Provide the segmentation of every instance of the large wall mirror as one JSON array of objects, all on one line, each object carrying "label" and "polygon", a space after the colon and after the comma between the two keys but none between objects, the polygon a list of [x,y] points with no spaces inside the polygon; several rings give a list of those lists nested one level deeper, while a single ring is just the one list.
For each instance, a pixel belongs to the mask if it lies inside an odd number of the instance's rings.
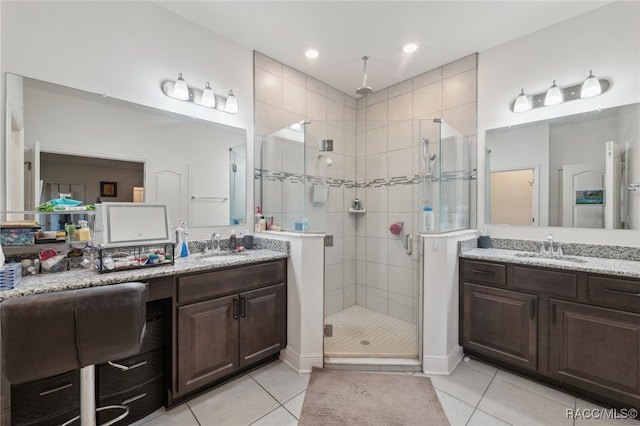
[{"label": "large wall mirror", "polygon": [[30,210],[63,192],[86,203],[121,201],[140,201],[167,204],[172,228],[187,220],[190,228],[203,228],[246,223],[246,130],[176,114],[12,74],[7,74],[7,203],[11,210]]},{"label": "large wall mirror", "polygon": [[486,138],[486,217],[487,223],[497,224],[640,230],[640,121],[640,103],[622,106],[487,131]]}]

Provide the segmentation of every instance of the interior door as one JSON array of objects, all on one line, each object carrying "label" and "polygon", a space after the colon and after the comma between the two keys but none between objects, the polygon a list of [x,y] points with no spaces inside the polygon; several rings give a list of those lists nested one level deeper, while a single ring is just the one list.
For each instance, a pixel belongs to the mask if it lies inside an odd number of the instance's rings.
[{"label": "interior door", "polygon": [[566,227],[595,228],[604,228],[604,196],[605,192],[604,183],[604,172],[597,164],[573,164],[562,166],[562,225]]},{"label": "interior door", "polygon": [[149,162],[145,162],[145,201],[152,203],[161,203],[167,205],[170,227],[173,229],[181,226],[181,222],[189,220],[189,165],[184,165],[172,164]]},{"label": "interior door", "polygon": [[33,146],[25,149],[25,201],[25,210],[32,211],[41,204],[42,190],[43,185],[40,176],[40,141],[35,141]]}]

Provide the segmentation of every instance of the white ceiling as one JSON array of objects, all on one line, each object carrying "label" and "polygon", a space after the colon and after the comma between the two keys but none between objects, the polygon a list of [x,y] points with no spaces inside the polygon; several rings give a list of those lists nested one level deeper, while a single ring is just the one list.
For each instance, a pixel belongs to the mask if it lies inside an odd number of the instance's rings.
[{"label": "white ceiling", "polygon": [[[324,82],[357,98],[355,91],[362,83],[363,71],[362,55],[370,56],[367,66],[367,84],[375,90],[387,87],[475,52],[480,52],[607,4],[611,1],[564,1],[252,1],[156,1],[157,4],[242,46],[262,53]],[[418,41],[421,47],[411,55],[402,53],[401,46],[408,41]],[[321,55],[312,61],[302,54],[307,47],[316,47]]]}]

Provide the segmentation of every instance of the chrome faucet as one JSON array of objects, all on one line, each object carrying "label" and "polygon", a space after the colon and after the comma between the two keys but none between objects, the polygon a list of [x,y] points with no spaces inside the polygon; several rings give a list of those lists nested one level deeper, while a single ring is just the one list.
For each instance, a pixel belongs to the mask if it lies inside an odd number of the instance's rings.
[{"label": "chrome faucet", "polygon": [[214,233],[211,237],[211,243],[212,251],[215,253],[219,253],[221,252],[220,241],[220,236],[218,233]]},{"label": "chrome faucet", "polygon": [[542,253],[555,254],[561,256],[563,255],[562,248],[560,243],[556,243],[556,247],[554,250],[554,242],[552,234],[549,234],[547,238],[547,242],[548,248],[545,248],[545,244],[546,243],[542,242],[540,252]]}]

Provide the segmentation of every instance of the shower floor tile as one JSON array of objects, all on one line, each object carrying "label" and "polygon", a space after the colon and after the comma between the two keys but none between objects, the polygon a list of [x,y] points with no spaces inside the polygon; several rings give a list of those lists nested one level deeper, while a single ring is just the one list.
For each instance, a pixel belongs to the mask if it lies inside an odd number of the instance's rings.
[{"label": "shower floor tile", "polygon": [[325,318],[325,324],[333,325],[333,337],[324,337],[324,357],[374,357],[397,358],[417,358],[417,336],[416,325],[366,308],[356,305]]}]

